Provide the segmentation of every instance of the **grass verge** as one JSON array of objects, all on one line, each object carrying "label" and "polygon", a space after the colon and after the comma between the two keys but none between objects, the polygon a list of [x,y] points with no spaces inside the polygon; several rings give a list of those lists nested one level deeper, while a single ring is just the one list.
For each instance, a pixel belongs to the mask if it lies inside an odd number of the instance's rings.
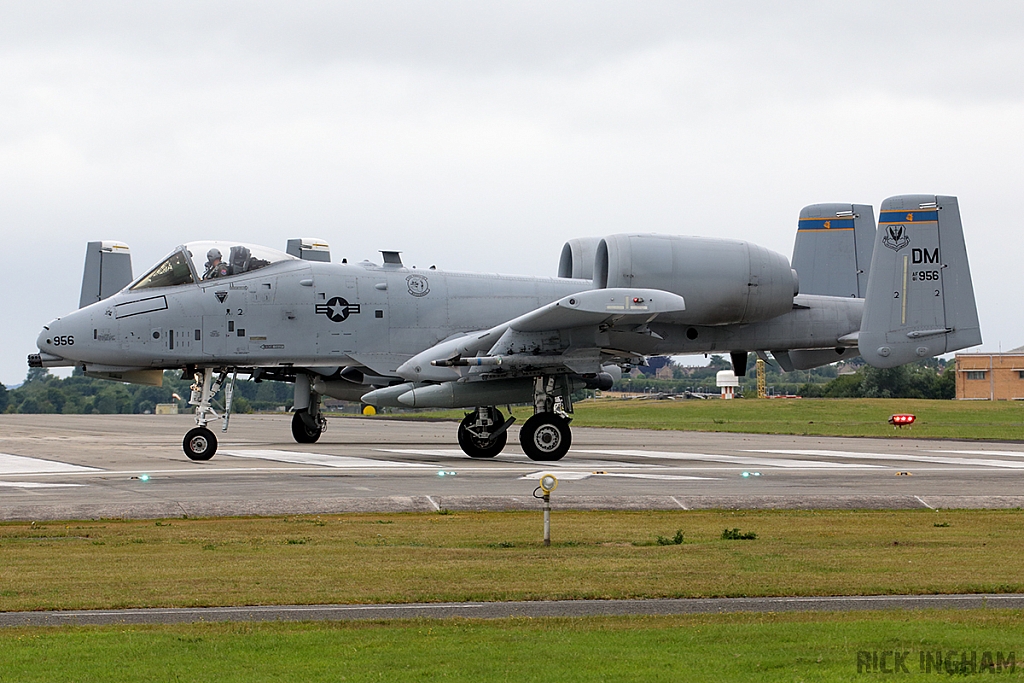
[{"label": "grass verge", "polygon": [[[966,439],[971,440],[1024,440],[1024,402],[952,401],[909,399],[829,399],[769,400],[743,399],[730,401],[712,400],[646,401],[634,400],[593,400],[576,403],[573,426],[723,432],[861,437]],[[889,416],[898,413],[914,413],[918,418],[913,426],[895,429],[887,423]],[[419,418],[461,419],[465,411],[456,410],[414,414]],[[515,407],[513,411],[521,423],[533,413],[531,408]]]},{"label": "grass verge", "polygon": [[[24,681],[146,681],[150,680],[295,681],[445,680],[450,681],[679,681],[846,681],[864,676],[865,653],[886,653],[890,671],[895,661],[892,652],[901,652],[905,676],[935,678],[936,671],[923,671],[922,656],[940,654],[943,668],[951,658],[954,668],[964,659],[975,666],[958,675],[995,673],[1019,679],[1024,667],[996,667],[996,663],[1019,655],[1024,632],[1024,612],[987,610],[974,612],[947,611],[900,613],[715,615],[660,617],[475,621],[429,621],[346,624],[199,624],[183,626],[7,629],[0,631],[0,679]],[[987,652],[993,668],[984,667]]]},{"label": "grass verge", "polygon": [[1019,510],[967,511],[713,511],[578,512],[554,510],[552,522],[553,546],[543,547],[541,512],[484,512],[326,515],[319,517],[192,519],[0,524],[0,610],[339,603],[394,603],[424,601],[930,593],[1024,592],[1022,534],[1024,513]]}]

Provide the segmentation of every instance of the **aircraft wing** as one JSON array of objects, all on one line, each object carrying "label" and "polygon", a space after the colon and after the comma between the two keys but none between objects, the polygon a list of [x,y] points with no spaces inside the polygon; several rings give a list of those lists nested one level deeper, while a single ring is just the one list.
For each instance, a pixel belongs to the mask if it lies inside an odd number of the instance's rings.
[{"label": "aircraft wing", "polygon": [[466,368],[486,367],[493,370],[502,365],[507,369],[518,367],[564,365],[580,373],[599,366],[601,349],[597,335],[613,327],[626,328],[642,327],[659,317],[685,311],[685,302],[681,296],[660,290],[625,288],[605,288],[585,291],[565,297],[489,329],[471,333],[441,343],[418,354],[398,368],[398,375],[413,381],[449,381],[467,376]]}]

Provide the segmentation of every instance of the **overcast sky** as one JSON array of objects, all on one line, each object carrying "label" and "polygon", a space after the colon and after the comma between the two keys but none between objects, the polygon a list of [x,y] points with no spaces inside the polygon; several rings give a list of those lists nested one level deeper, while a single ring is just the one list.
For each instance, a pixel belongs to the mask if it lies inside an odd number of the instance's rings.
[{"label": "overcast sky", "polygon": [[335,259],[379,258],[378,249],[401,249],[406,264],[554,276],[563,242],[572,237],[641,231],[743,238],[790,256],[799,209],[815,202],[879,203],[888,196],[911,192],[959,196],[985,342],[983,351],[1024,345],[1019,209],[1024,162],[1024,3],[1017,2],[480,2],[176,2],[0,2],[0,311],[0,382],[20,383],[42,324],[77,307],[86,241],[111,238],[131,245],[136,275],[185,240],[244,240],[282,249],[290,237],[315,236],[329,240]]}]

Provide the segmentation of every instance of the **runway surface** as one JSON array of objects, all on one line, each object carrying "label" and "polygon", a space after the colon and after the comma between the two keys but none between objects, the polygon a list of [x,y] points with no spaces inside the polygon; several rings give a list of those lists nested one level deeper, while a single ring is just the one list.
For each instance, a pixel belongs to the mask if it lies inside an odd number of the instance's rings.
[{"label": "runway surface", "polygon": [[960,595],[804,597],[547,601],[446,603],[426,603],[391,605],[290,605],[276,606],[57,611],[45,612],[0,612],[0,627],[25,626],[164,624],[211,622],[338,621],[432,618],[467,618],[472,619],[656,615],[833,611],[849,612],[870,610],[1024,608],[1024,595],[1004,594]]},{"label": "runway surface", "polygon": [[103,517],[146,518],[193,516],[480,509],[535,509],[540,503],[531,495],[541,474],[551,471],[560,480],[552,505],[565,509],[850,508],[1007,508],[1024,506],[1024,444],[884,439],[810,437],[574,428],[573,448],[561,462],[544,464],[527,460],[517,443],[518,427],[511,428],[507,450],[492,460],[470,460],[456,445],[456,423],[370,418],[334,418],[318,444],[296,444],[290,436],[290,415],[235,415],[215,457],[208,462],[190,462],[181,451],[182,436],[194,423],[191,416],[1,415],[0,426],[0,518],[10,520],[89,519]]}]

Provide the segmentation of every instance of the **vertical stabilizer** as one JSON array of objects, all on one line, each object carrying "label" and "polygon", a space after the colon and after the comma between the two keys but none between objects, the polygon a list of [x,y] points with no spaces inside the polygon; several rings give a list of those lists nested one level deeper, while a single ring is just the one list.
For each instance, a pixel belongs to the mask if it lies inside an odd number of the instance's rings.
[{"label": "vertical stabilizer", "polygon": [[889,198],[882,204],[858,345],[863,358],[874,367],[895,367],[921,358],[939,355],[982,343],[981,335],[957,198],[948,196],[920,195],[905,195]]},{"label": "vertical stabilizer", "polygon": [[876,232],[873,207],[869,205],[831,203],[806,206],[800,213],[791,266],[798,272],[801,293],[845,297],[865,297],[869,269]]},{"label": "vertical stabilizer", "polygon": [[80,308],[104,299],[121,290],[133,280],[130,250],[127,244],[114,241],[88,242],[80,299]]}]

